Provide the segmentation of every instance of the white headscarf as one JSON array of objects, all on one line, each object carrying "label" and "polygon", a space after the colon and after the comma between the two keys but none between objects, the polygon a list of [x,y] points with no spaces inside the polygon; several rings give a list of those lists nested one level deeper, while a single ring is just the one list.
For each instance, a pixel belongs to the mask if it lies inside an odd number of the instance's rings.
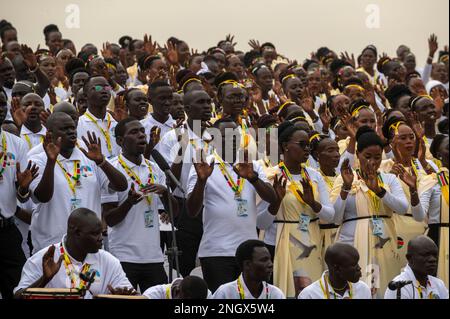
[{"label": "white headscarf", "polygon": [[426,85],[426,90],[428,94],[431,94],[431,90],[436,87],[438,86],[442,86],[446,91],[445,85],[441,82],[437,80],[429,80],[427,84]]}]

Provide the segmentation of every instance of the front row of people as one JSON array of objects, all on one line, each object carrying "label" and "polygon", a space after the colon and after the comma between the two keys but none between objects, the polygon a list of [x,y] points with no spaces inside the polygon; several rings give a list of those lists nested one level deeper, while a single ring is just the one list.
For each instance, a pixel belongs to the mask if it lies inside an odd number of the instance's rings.
[{"label": "front row of people", "polygon": [[[95,213],[85,208],[80,208],[73,211],[69,217],[67,231],[61,241],[39,251],[28,259],[23,269],[20,283],[14,290],[16,298],[21,298],[28,288],[70,288],[83,291],[86,298],[104,294],[123,295],[136,295],[137,293],[126,276],[118,259],[102,249],[102,223]],[[204,279],[193,276],[175,279],[171,284],[153,286],[143,292],[143,296],[154,299],[285,299],[283,292],[278,288],[268,283],[273,270],[273,265],[270,254],[264,243],[258,240],[247,240],[239,245],[235,257],[241,272],[237,280],[221,285],[212,296]],[[359,264],[359,253],[353,246],[343,243],[335,243],[328,247],[325,254],[325,259],[328,269],[322,274],[321,278],[302,290],[297,299],[372,299],[370,287],[361,280],[361,268]],[[406,256],[408,263],[403,272],[393,279],[393,283],[407,283],[400,291],[400,298],[405,299],[449,299],[448,291],[442,280],[436,278],[438,251],[436,244],[427,236],[419,236],[409,241]],[[397,299],[397,292],[388,288],[385,293],[385,299]],[[91,282],[87,278],[94,278]]]}]

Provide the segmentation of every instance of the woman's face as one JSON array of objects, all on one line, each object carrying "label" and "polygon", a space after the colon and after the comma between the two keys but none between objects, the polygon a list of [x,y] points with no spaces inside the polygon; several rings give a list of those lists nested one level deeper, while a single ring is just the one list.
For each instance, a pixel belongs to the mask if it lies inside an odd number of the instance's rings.
[{"label": "woman's face", "polygon": [[310,154],[310,144],[308,134],[304,131],[299,130],[294,132],[289,141],[283,145],[283,153],[285,159],[291,159],[295,162],[296,161],[301,163],[305,163],[308,159]]},{"label": "woman's face", "polygon": [[368,147],[367,147],[363,150],[361,152],[357,152],[357,156],[360,163],[360,167],[362,172],[367,172],[370,168],[374,170],[378,170],[380,166],[382,159],[382,154],[383,150],[381,146],[377,145],[373,145]]},{"label": "woman's face", "polygon": [[427,94],[425,86],[421,78],[419,77],[415,77],[409,80],[408,86],[412,93],[413,93],[416,95],[425,95]]},{"label": "woman's face", "polygon": [[361,58],[361,64],[364,69],[368,70],[372,70],[376,61],[376,57],[375,53],[371,50],[369,49],[367,49],[363,51]]},{"label": "woman's face", "polygon": [[403,124],[399,126],[398,130],[391,143],[392,148],[393,147],[395,146],[400,154],[404,154],[413,155],[415,150],[416,142],[416,137],[412,129],[407,125]]},{"label": "woman's face", "polygon": [[343,94],[347,96],[352,102],[360,99],[364,99],[365,98],[364,91],[359,88],[351,86],[352,87],[346,87],[343,92]]},{"label": "woman's face", "polygon": [[227,85],[222,88],[223,96],[221,103],[224,113],[231,115],[232,117],[239,116],[242,112],[244,106],[246,102],[245,90],[239,87],[235,87],[232,85]]},{"label": "woman's face", "polygon": [[185,42],[181,42],[178,46],[177,49],[179,61],[182,66],[188,59],[190,54],[189,50],[189,46]]},{"label": "woman's face", "polygon": [[166,63],[162,59],[158,59],[154,61],[153,62],[149,70],[149,75],[150,77],[154,77],[158,75],[159,74],[163,74],[164,76],[162,77],[166,78],[168,75],[168,68]]},{"label": "woman's face", "polygon": [[320,73],[318,70],[308,74],[307,78],[308,82],[308,87],[309,91],[312,96],[317,96],[320,94],[321,88],[321,78]]},{"label": "woman's face", "polygon": [[219,70],[219,72],[223,70],[225,67],[225,57],[222,53],[218,52],[216,53],[215,53],[212,55],[216,58]]},{"label": "woman's face", "polygon": [[414,71],[416,67],[416,60],[414,55],[413,54],[409,54],[405,57],[404,61],[404,65],[408,71]]},{"label": "woman's face", "polygon": [[345,66],[340,70],[338,75],[339,79],[339,81],[341,84],[345,83],[351,78],[356,76],[356,72],[353,67],[349,66]]},{"label": "woman's face", "polygon": [[301,81],[298,77],[294,77],[296,78],[290,78],[286,80],[286,86],[285,84],[286,92],[287,96],[292,100],[295,101],[299,100],[301,96],[303,88],[304,88]]},{"label": "woman's face", "polygon": [[228,63],[229,63],[228,67],[228,71],[233,73],[237,76],[239,80],[241,80],[245,78],[244,66],[242,62],[239,58],[238,56],[234,55],[233,56],[229,58]]},{"label": "woman's face", "polygon": [[340,158],[339,147],[336,141],[333,140],[329,138],[325,138],[327,139],[322,140],[319,145],[318,148],[318,155],[317,153],[319,164],[322,166],[336,168],[339,164]]},{"label": "woman's face", "polygon": [[331,109],[331,112],[333,116],[341,116],[345,113],[343,112],[348,112],[351,101],[346,95],[341,94],[335,97],[334,97]]},{"label": "woman's face", "polygon": [[264,67],[259,70],[258,71],[256,75],[256,83],[260,86],[263,91],[267,92],[271,90],[273,86],[273,77],[272,73],[268,68]]},{"label": "woman's face", "polygon": [[71,50],[66,49],[64,49],[60,51],[57,56],[57,63],[64,68],[68,60],[74,57],[74,55]]},{"label": "woman's face", "polygon": [[366,108],[360,110],[354,122],[356,129],[358,129],[363,126],[367,126],[374,130],[376,129],[376,118],[374,113],[370,110]]},{"label": "woman's face", "polygon": [[404,116],[408,116],[411,112],[411,110],[409,104],[409,103],[411,96],[407,95],[400,97],[398,100],[395,108],[401,112]]},{"label": "woman's face", "polygon": [[56,63],[54,58],[50,56],[46,56],[48,57],[43,58],[39,64],[39,66],[41,70],[49,79],[50,80],[52,80],[56,78]]},{"label": "woman's face", "polygon": [[392,78],[396,80],[401,83],[404,83],[406,78],[406,68],[402,64],[398,63],[398,65],[392,70],[390,74],[390,78]]}]

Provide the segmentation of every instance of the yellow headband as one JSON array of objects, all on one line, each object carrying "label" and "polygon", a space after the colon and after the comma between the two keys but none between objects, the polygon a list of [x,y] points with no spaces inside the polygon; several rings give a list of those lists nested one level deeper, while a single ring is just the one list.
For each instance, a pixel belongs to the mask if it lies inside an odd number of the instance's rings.
[{"label": "yellow headband", "polygon": [[382,66],[383,66],[387,63],[391,61],[390,59],[386,59],[382,62]]},{"label": "yellow headband", "polygon": [[425,95],[419,95],[419,97],[422,97],[427,98],[431,100],[433,100],[433,98],[429,95],[423,94]]},{"label": "yellow headband", "polygon": [[318,134],[314,134],[314,135],[310,137],[309,141],[310,143],[314,140],[319,138],[320,136],[320,134],[316,133]]},{"label": "yellow headband", "polygon": [[234,80],[226,80],[222,82],[221,82],[218,87],[219,87],[226,84],[232,84],[234,88],[240,87],[243,88],[243,86],[241,84]]},{"label": "yellow headband", "polygon": [[401,124],[405,124],[405,122],[404,121],[400,121],[395,123],[394,123],[390,125],[389,130],[390,131],[392,129],[394,129],[394,134],[397,135],[398,135],[398,129]]},{"label": "yellow headband", "polygon": [[297,76],[294,74],[290,74],[282,78],[281,83],[282,83],[286,80],[290,78],[294,78]]},{"label": "yellow headband", "polygon": [[345,86],[345,89],[350,88],[356,88],[362,91],[366,90],[365,89],[359,85],[355,84],[352,84]]},{"label": "yellow headband", "polygon": [[106,66],[111,69],[115,71],[116,71],[116,67],[114,65],[110,63],[106,63]]},{"label": "yellow headband", "polygon": [[277,110],[277,115],[279,115],[285,106],[286,106],[293,103],[291,100],[289,100],[287,101],[279,107],[278,112]]},{"label": "yellow headband", "polygon": [[297,120],[303,120],[307,122],[306,118],[302,116],[299,116],[295,117],[289,120],[291,122],[293,122]]},{"label": "yellow headband", "polygon": [[191,82],[197,82],[201,83],[201,80],[200,80],[196,78],[191,78],[187,80],[182,86],[180,90],[184,92],[184,89],[187,84]]},{"label": "yellow headband", "polygon": [[352,117],[356,117],[359,113],[361,109],[365,108],[369,108],[369,106],[365,105],[361,105],[363,106],[360,106],[357,108],[351,113]]}]

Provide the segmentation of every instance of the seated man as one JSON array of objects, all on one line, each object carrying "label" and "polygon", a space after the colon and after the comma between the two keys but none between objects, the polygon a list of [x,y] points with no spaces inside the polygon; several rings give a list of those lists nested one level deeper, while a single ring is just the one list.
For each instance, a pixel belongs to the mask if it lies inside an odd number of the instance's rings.
[{"label": "seated man", "polygon": [[358,264],[360,256],[357,250],[352,245],[341,243],[335,243],[327,248],[325,255],[325,261],[329,270],[324,272],[321,278],[302,290],[297,299],[372,299],[371,291],[367,284],[360,280],[361,276],[361,269]]},{"label": "seated man", "polygon": [[102,223],[95,213],[85,208],[80,208],[73,211],[69,216],[67,233],[60,243],[55,244],[41,250],[28,259],[24,266],[19,284],[14,290],[15,298],[21,298],[24,291],[28,288],[67,288],[84,289],[88,284],[78,275],[82,273],[88,277],[95,271],[95,279],[85,297],[89,299],[94,295],[103,294],[130,295],[136,293],[121,267],[119,260],[106,251],[100,249],[102,245]]},{"label": "seated man", "polygon": [[177,278],[173,280],[172,284],[159,285],[148,288],[143,294],[146,297],[150,299],[210,299],[212,293],[208,290],[206,282],[202,278],[194,276],[188,276],[184,278]]},{"label": "seated man", "polygon": [[267,283],[273,271],[273,265],[270,253],[263,242],[258,240],[248,240],[239,245],[236,252],[236,260],[242,272],[236,281],[221,285],[215,293],[212,299],[285,299],[283,292],[278,288]]},{"label": "seated man", "polygon": [[[407,265],[401,273],[393,279],[394,282],[407,281],[411,281],[411,284],[407,284],[401,288],[401,299],[448,299],[449,295],[448,290],[441,279],[434,277],[437,273],[438,261],[438,249],[435,243],[427,236],[421,235],[411,240],[408,244],[406,257],[408,261]],[[384,299],[397,299],[397,294],[396,290],[391,290],[387,287]]]}]

